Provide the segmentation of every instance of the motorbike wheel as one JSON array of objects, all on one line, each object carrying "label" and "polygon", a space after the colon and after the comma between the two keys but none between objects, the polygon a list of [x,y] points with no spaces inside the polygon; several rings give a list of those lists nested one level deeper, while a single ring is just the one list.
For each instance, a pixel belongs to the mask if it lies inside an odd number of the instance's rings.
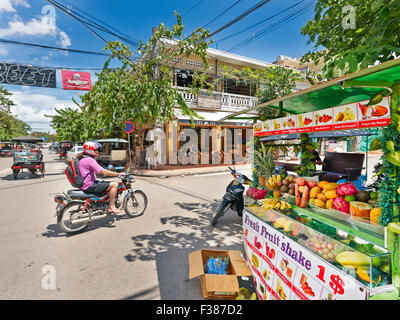
[{"label": "motorbike wheel", "polygon": [[146,195],[143,191],[139,190],[132,191],[124,203],[124,210],[128,217],[137,217],[143,215],[147,207],[148,200]]},{"label": "motorbike wheel", "polygon": [[218,219],[222,217],[226,212],[229,208],[230,203],[228,201],[224,200],[217,206],[216,213],[211,222],[212,227],[213,225],[214,227],[218,220]]},{"label": "motorbike wheel", "polygon": [[87,223],[83,223],[74,225],[71,222],[71,216],[75,214],[79,214],[82,210],[84,204],[85,203],[76,201],[72,201],[65,206],[62,212],[57,218],[57,223],[60,230],[66,233],[77,233],[81,231],[87,227]]}]

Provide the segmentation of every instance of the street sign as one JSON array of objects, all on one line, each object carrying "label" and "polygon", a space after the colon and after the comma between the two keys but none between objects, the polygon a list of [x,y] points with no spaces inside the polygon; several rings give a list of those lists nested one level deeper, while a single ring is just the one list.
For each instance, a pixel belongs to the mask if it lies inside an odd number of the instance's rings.
[{"label": "street sign", "polygon": [[128,134],[132,133],[134,130],[134,126],[132,122],[128,121],[125,122],[125,127],[124,131]]}]

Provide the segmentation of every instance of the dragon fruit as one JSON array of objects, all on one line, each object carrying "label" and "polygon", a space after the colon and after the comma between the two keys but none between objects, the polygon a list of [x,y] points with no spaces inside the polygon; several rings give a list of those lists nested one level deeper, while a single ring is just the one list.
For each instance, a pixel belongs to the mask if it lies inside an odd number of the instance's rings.
[{"label": "dragon fruit", "polygon": [[344,197],[338,197],[333,200],[333,204],[332,204],[334,209],[347,213],[350,213],[350,206],[348,202],[346,202]]},{"label": "dragon fruit", "polygon": [[264,199],[266,197],[267,193],[267,191],[262,189],[259,189],[252,187],[247,190],[247,194],[252,197],[252,198],[256,200],[260,199]]},{"label": "dragon fruit", "polygon": [[354,195],[358,193],[358,191],[354,184],[350,182],[348,182],[339,185],[336,190],[338,196],[340,197],[344,197],[348,195]]}]

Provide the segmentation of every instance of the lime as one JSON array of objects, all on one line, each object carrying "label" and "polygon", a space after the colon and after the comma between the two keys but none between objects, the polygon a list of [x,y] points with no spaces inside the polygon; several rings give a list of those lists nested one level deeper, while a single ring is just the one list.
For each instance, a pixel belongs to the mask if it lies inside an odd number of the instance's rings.
[{"label": "lime", "polygon": [[345,198],[345,201],[349,203],[356,200],[355,196],[351,195],[347,195]]},{"label": "lime", "polygon": [[378,197],[378,193],[376,192],[372,192],[369,194],[371,200],[372,199],[377,199]]}]

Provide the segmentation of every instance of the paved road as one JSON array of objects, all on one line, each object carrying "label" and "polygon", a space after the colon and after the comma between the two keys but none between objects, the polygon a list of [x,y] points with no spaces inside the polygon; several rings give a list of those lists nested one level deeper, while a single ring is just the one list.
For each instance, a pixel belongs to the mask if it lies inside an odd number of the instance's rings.
[{"label": "paved road", "polygon": [[[146,214],[134,219],[112,219],[96,222],[89,230],[77,235],[69,236],[59,233],[56,222],[53,198],[50,194],[72,189],[62,172],[66,165],[61,161],[57,160],[55,154],[45,152],[46,174],[45,178],[32,178],[29,173],[20,174],[18,181],[13,179],[10,167],[12,163],[11,158],[0,158],[0,299],[159,299],[165,295],[160,292],[159,278],[171,271],[159,266],[157,271],[156,254],[174,252],[178,249],[241,245],[241,221],[235,214],[231,213],[224,217],[217,228],[211,230],[209,223],[216,206],[231,178],[230,174],[219,174],[161,179],[157,178],[137,178],[137,184],[148,194],[149,204]],[[56,289],[45,289],[53,282],[47,280],[55,273]]]}]

